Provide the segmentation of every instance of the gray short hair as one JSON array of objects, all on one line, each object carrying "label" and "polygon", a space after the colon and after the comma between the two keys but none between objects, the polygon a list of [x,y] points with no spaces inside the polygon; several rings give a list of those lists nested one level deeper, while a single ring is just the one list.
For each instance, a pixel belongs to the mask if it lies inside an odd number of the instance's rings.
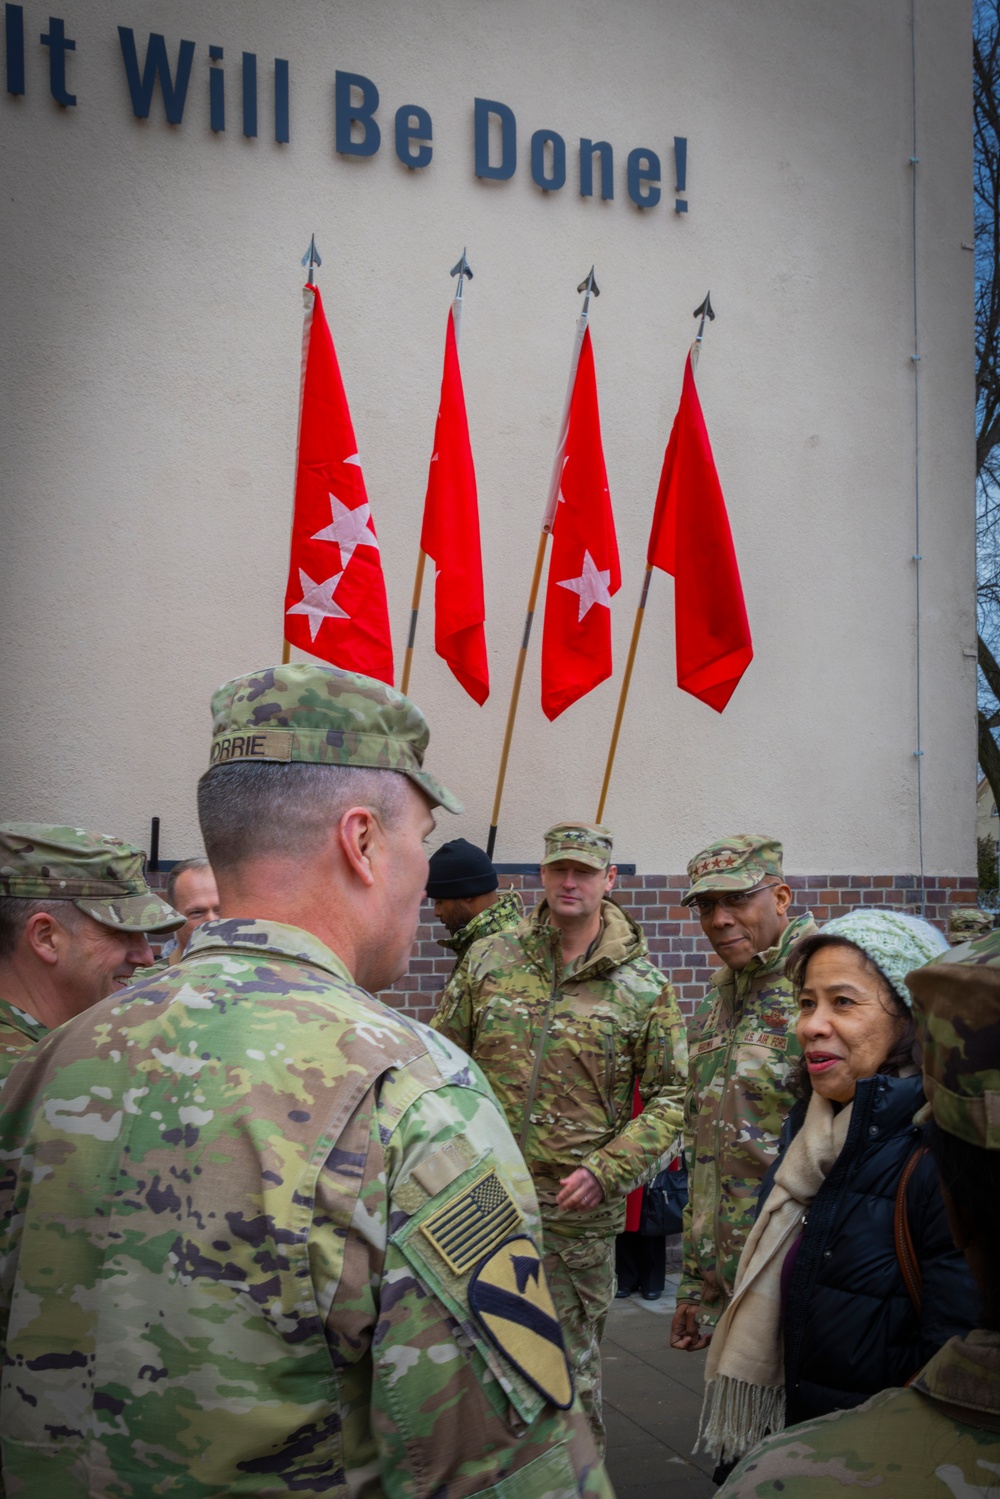
[{"label": "gray short hair", "polygon": [[198,786],[199,820],[209,863],[217,870],[229,870],[256,858],[277,855],[308,855],[318,849],[330,830],[349,807],[359,805],[371,809],[388,828],[394,826],[406,808],[408,780],[402,772],[362,767],[276,762],[218,764],[203,775]]},{"label": "gray short hair", "polygon": [[208,859],[202,856],[198,856],[176,862],[168,872],[165,893],[167,904],[175,907],[175,899],[176,887],[179,877],[190,870],[211,869]]},{"label": "gray short hair", "polygon": [[0,961],[6,961],[13,957],[28,921],[35,913],[44,912],[53,916],[64,926],[71,929],[78,927],[82,920],[88,919],[71,899],[35,899],[6,896],[0,896]]}]

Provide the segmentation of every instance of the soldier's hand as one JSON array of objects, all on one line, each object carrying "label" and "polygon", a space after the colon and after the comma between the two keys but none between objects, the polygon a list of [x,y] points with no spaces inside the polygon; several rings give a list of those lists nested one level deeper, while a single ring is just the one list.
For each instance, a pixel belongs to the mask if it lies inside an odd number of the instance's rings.
[{"label": "soldier's hand", "polygon": [[687,1301],[678,1303],[672,1321],[669,1346],[691,1352],[701,1351],[706,1348],[711,1340],[711,1332],[703,1333],[699,1330],[698,1320],[699,1304]]},{"label": "soldier's hand", "polygon": [[561,1188],[556,1199],[556,1206],[563,1211],[585,1211],[594,1209],[603,1201],[605,1193],[593,1173],[582,1167],[573,1171],[569,1176],[561,1179]]}]

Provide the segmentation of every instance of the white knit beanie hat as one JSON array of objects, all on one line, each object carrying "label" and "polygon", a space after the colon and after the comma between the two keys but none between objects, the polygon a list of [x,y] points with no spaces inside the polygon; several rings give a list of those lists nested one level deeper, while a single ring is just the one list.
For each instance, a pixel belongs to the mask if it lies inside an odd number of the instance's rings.
[{"label": "white knit beanie hat", "polygon": [[820,928],[821,935],[839,937],[856,945],[879,969],[907,1008],[912,1008],[912,999],[905,982],[905,975],[948,950],[949,945],[940,931],[925,920],[893,909],[860,907],[841,917],[833,919]]}]

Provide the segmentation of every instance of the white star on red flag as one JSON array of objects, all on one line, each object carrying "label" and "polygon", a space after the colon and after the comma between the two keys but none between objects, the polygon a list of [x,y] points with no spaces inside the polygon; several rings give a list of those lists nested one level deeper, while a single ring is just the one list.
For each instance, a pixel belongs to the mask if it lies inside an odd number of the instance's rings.
[{"label": "white star on red flag", "polygon": [[345,569],[357,546],[370,545],[379,551],[379,544],[371,525],[370,505],[366,503],[352,509],[342,503],[331,491],[329,495],[331,507],[331,524],[314,534],[311,539],[334,542],[340,546],[342,564]]},{"label": "white star on red flag", "polygon": [[343,569],[320,583],[314,582],[304,570],[299,568],[300,585],[303,591],[303,598],[285,612],[291,615],[308,615],[311,638],[314,642],[324,619],[347,619],[351,617],[334,601],[334,594],[343,574]]},{"label": "white star on red flag", "polygon": [[565,580],[557,580],[557,585],[576,593],[579,597],[578,622],[583,620],[591,607],[595,604],[600,604],[610,609],[611,597],[609,590],[610,576],[610,569],[602,570],[597,568],[588,550],[585,550],[581,577]]}]

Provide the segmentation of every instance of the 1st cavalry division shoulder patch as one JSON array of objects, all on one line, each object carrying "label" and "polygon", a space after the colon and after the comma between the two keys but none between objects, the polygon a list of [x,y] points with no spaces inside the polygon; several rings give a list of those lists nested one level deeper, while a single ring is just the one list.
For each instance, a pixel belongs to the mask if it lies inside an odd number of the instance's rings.
[{"label": "1st cavalry division shoulder patch", "polygon": [[494,1170],[490,1170],[431,1215],[421,1225],[421,1231],[455,1275],[462,1276],[523,1222],[520,1211]]},{"label": "1st cavalry division shoulder patch", "polygon": [[560,1325],[539,1252],[531,1238],[521,1234],[510,1238],[482,1261],[469,1281],[468,1301],[475,1318],[498,1349],[546,1399],[562,1410],[570,1407],[573,1397],[573,1383]]}]

